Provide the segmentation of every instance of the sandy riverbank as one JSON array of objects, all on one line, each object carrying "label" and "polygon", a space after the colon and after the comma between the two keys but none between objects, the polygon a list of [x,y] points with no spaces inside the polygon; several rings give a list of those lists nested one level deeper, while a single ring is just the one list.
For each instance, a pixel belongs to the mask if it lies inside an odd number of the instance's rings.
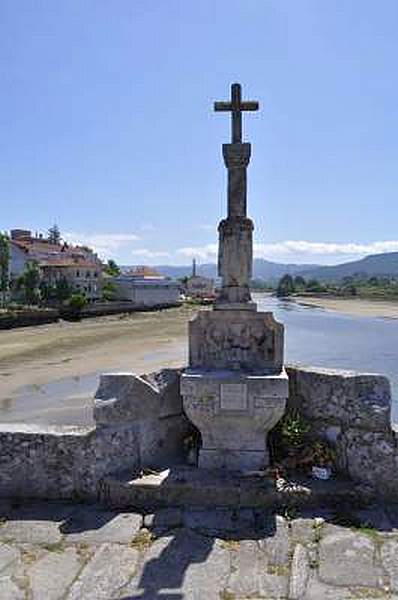
[{"label": "sandy riverbank", "polygon": [[181,307],[157,312],[141,313],[88,319],[77,323],[63,322],[42,326],[0,331],[0,400],[9,397],[20,387],[26,385],[39,385],[69,377],[81,376],[95,372],[130,371],[140,373],[152,371],[162,367],[183,365],[186,361],[187,351],[187,323],[197,310],[189,307]]},{"label": "sandy riverbank", "polygon": [[398,302],[379,300],[371,300],[355,298],[332,298],[310,297],[294,297],[295,301],[301,304],[325,309],[356,316],[360,316],[384,318],[398,319]]}]

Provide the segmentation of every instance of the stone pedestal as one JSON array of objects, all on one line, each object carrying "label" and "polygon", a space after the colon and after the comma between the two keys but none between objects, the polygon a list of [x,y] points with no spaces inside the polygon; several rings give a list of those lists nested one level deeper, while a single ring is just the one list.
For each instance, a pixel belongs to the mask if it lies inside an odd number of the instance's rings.
[{"label": "stone pedestal", "polygon": [[254,312],[246,310],[218,310],[214,311],[201,311],[189,324],[189,367],[207,370],[241,370],[246,373],[268,375],[280,373],[283,367],[283,348],[284,330],[282,325],[275,320],[271,312]]},{"label": "stone pedestal", "polygon": [[183,397],[184,410],[188,418],[201,431],[202,445],[199,454],[199,467],[244,471],[264,469],[269,463],[269,456],[267,446],[267,434],[276,424],[283,415],[288,395],[288,379],[285,370],[276,375],[253,375],[225,370],[215,371],[206,371],[202,369],[187,369],[181,378],[181,393]]},{"label": "stone pedestal", "polygon": [[266,439],[268,433],[283,415],[288,395],[288,382],[286,373],[283,368],[283,326],[274,320],[273,314],[234,309],[230,310],[201,311],[189,325],[190,368],[183,373],[181,380],[181,392],[185,414],[201,433],[202,441],[199,457],[199,468],[222,468],[230,470],[256,470],[266,467],[269,461]]}]

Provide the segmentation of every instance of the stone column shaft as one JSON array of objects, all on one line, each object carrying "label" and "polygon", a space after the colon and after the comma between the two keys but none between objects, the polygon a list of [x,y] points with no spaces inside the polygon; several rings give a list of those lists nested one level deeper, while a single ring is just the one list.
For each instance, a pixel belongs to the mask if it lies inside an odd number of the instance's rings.
[{"label": "stone column shaft", "polygon": [[250,160],[251,148],[250,144],[246,143],[244,144],[223,144],[223,153],[224,161],[228,171],[228,217],[246,217],[247,211],[247,172],[246,170]]},{"label": "stone column shaft", "polygon": [[247,209],[247,169],[250,159],[251,147],[249,143],[235,143],[231,144],[223,144],[223,155],[225,164],[228,171],[228,217],[219,223],[219,244],[218,271],[222,281],[222,289],[214,308],[231,309],[237,308],[254,310],[255,306],[251,301],[249,285],[252,274],[252,264],[253,244],[252,240],[253,222],[246,217]]}]

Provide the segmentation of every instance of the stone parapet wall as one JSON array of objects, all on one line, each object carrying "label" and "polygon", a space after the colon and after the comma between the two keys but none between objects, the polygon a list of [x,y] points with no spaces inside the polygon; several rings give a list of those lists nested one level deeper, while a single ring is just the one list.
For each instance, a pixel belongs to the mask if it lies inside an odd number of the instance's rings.
[{"label": "stone parapet wall", "polygon": [[289,394],[288,409],[296,409],[311,425],[314,435],[327,440],[335,447],[337,468],[343,473],[347,473],[354,481],[372,493],[382,496],[398,498],[398,439],[391,425],[391,392],[389,380],[384,376],[369,374],[360,374],[350,371],[323,369],[312,367],[290,366],[287,369],[289,377]]},{"label": "stone parapet wall", "polygon": [[[96,501],[103,481],[108,475],[123,472],[135,474],[145,467],[161,468],[177,462],[183,462],[186,457],[185,440],[192,434],[192,427],[183,413],[180,391],[180,370],[168,369],[146,376],[138,377],[132,374],[112,374],[103,376],[95,402],[96,427],[49,427],[19,424],[0,424],[0,497]],[[359,487],[386,498],[398,498],[398,443],[390,423],[391,396],[389,382],[382,376],[357,374],[352,372],[290,366],[287,370],[289,377],[289,393],[288,408],[295,408],[311,423],[314,436],[328,440],[335,447],[338,470],[343,474],[347,473]]]},{"label": "stone parapet wall", "polygon": [[96,500],[98,484],[105,474],[121,468],[137,468],[139,454],[136,429],[130,427],[110,428],[102,428],[55,426],[48,427],[19,424],[1,424],[0,429],[0,497],[56,499],[71,500],[79,499]]},{"label": "stone parapet wall", "polygon": [[192,429],[182,412],[182,405],[179,393],[179,370],[165,370],[147,377],[147,381],[132,374],[108,375],[103,378],[97,394],[95,413],[97,427],[44,426],[21,424],[0,423],[0,497],[24,499],[29,498],[95,501],[98,497],[103,477],[111,473],[126,472],[133,476],[146,467],[161,467],[171,460],[183,459],[177,455],[184,449],[184,439]]}]

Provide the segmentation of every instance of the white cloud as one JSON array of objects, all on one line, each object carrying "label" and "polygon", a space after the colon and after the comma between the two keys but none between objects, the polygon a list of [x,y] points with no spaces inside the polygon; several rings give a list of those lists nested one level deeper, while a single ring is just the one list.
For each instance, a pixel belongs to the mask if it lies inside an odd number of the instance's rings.
[{"label": "white cloud", "polygon": [[361,244],[352,242],[348,243],[316,242],[300,241],[289,240],[270,244],[262,243],[254,243],[254,253],[257,258],[267,258],[275,256],[287,256],[298,257],[324,255],[331,256],[350,255],[350,256],[374,254],[398,251],[398,241],[380,241],[367,244]]},{"label": "white cloud", "polygon": [[197,258],[201,260],[209,260],[214,259],[217,255],[218,249],[218,245],[214,243],[215,244],[208,244],[204,246],[192,247],[185,247],[177,249],[177,253],[185,258]]},{"label": "white cloud", "polygon": [[167,252],[161,251],[152,251],[148,249],[145,248],[143,249],[132,250],[131,253],[133,256],[150,259],[157,258],[166,258],[170,256],[171,255]]},{"label": "white cloud", "polygon": [[[389,252],[398,252],[398,241],[379,241],[366,244],[362,244],[353,242],[345,243],[321,242],[312,242],[301,240],[288,240],[274,243],[254,243],[254,254],[255,258],[262,258],[270,260],[282,261],[296,261],[301,262],[307,260],[317,260],[322,259],[321,262],[328,261],[341,260],[374,254]],[[190,259],[195,257],[203,261],[214,261],[217,255],[218,249],[218,244],[207,244],[202,246],[188,247],[182,247],[177,250],[177,255]]]},{"label": "white cloud", "polygon": [[74,244],[86,245],[92,248],[102,257],[106,258],[110,256],[114,256],[120,250],[140,239],[136,234],[130,233],[95,233],[91,234],[71,232],[66,232],[63,236],[64,240],[69,243]]}]

